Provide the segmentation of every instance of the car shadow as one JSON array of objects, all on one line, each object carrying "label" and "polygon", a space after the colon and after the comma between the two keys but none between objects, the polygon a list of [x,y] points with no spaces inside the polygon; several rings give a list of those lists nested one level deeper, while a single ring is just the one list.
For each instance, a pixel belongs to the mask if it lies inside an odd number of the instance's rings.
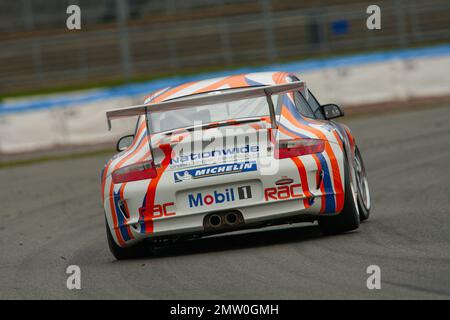
[{"label": "car shadow", "polygon": [[197,254],[201,254],[211,252],[234,250],[239,250],[258,247],[277,245],[287,243],[291,243],[302,242],[324,237],[317,225],[303,226],[305,225],[292,225],[284,227],[285,226],[272,227],[264,229],[251,230],[235,232],[231,234],[225,234],[190,240],[182,241],[168,245],[158,246],[140,258],[147,259],[154,259],[170,257]]}]

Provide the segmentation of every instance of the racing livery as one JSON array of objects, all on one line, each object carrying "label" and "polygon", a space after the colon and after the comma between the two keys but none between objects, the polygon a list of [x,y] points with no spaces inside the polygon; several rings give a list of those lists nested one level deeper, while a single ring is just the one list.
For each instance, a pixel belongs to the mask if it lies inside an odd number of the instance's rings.
[{"label": "racing livery", "polygon": [[160,241],[186,239],[218,233],[285,223],[317,221],[323,233],[333,234],[357,229],[361,221],[368,218],[370,209],[370,196],[363,160],[348,126],[330,120],[343,115],[342,110],[334,104],[320,105],[305,83],[294,74],[283,72],[267,72],[232,76],[189,83],[161,89],[147,96],[143,105],[107,111],[108,121],[123,117],[138,116],[134,135],[121,138],[118,143],[118,154],[108,161],[101,174],[102,195],[109,247],[116,258],[121,259],[137,256]]}]

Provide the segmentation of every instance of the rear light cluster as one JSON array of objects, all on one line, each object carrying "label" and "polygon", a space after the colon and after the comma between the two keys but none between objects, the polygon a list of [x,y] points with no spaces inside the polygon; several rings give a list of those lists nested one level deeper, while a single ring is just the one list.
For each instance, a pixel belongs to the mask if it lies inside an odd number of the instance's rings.
[{"label": "rear light cluster", "polygon": [[324,152],[325,144],[323,140],[313,139],[294,139],[292,140],[281,140],[279,141],[275,150],[275,159],[281,159],[290,158],[299,156]]},{"label": "rear light cluster", "polygon": [[152,160],[148,161],[145,161],[123,167],[114,171],[112,174],[112,179],[115,184],[142,180],[155,178],[157,175],[157,171],[155,166]]}]

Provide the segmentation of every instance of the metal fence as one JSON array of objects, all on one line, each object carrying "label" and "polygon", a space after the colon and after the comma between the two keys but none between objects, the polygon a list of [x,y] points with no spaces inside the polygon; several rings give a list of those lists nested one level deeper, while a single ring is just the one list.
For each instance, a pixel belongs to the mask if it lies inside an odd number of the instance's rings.
[{"label": "metal fence", "polygon": [[[445,42],[450,42],[450,0],[410,1],[402,0],[384,1],[378,4],[381,8],[381,30],[367,30],[366,25],[366,9],[372,1],[348,0],[346,4],[335,5],[336,1],[320,1],[320,6],[296,0],[182,0],[154,1],[142,0],[63,1],[23,0],[0,4],[0,94],[51,87],[102,83],[112,81],[126,81],[163,75],[245,65],[272,63],[294,59],[349,53],[367,50],[378,50]],[[77,2],[81,9],[81,30],[70,31],[66,29],[66,7]]]}]

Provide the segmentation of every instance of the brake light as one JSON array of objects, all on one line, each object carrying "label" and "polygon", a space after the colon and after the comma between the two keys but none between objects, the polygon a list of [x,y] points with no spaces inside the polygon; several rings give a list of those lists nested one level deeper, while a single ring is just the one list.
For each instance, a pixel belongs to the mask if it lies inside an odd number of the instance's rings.
[{"label": "brake light", "polygon": [[112,178],[114,183],[123,183],[132,181],[136,181],[155,178],[157,174],[156,168],[152,160],[148,161],[141,162],[123,167],[116,170],[112,174]]},{"label": "brake light", "polygon": [[275,158],[278,159],[290,158],[310,154],[319,153],[324,151],[325,145],[324,140],[312,139],[296,139],[292,140],[283,140],[279,141],[277,147],[275,151]]}]

